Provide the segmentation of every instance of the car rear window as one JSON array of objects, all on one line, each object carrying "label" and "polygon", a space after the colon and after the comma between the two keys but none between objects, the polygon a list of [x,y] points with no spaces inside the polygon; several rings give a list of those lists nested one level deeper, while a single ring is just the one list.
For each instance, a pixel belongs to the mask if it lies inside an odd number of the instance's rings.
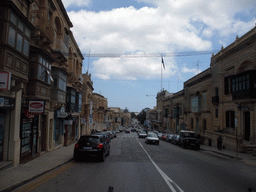
[{"label": "car rear window", "polygon": [[80,142],[85,143],[83,142],[92,143],[98,143],[100,138],[96,136],[88,136],[84,137],[81,137],[79,141]]}]

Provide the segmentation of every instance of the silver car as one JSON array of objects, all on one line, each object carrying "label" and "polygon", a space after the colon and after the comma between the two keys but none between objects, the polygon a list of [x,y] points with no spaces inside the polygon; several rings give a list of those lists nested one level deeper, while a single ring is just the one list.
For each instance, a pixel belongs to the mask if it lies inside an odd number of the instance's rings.
[{"label": "silver car", "polygon": [[139,138],[143,138],[147,137],[147,133],[143,131],[138,134]]},{"label": "silver car", "polygon": [[149,133],[145,139],[145,143],[149,144],[150,143],[154,144],[159,145],[159,139],[157,135],[153,133]]}]

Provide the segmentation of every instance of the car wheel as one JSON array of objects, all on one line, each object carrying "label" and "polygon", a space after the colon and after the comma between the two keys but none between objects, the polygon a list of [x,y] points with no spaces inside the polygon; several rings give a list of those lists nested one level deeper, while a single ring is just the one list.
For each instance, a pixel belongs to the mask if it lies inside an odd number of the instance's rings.
[{"label": "car wheel", "polygon": [[110,154],[110,147],[107,154],[108,157]]},{"label": "car wheel", "polygon": [[186,145],[184,144],[182,144],[182,148],[185,149],[186,147]]},{"label": "car wheel", "polygon": [[159,145],[159,142],[155,143],[158,145]]}]

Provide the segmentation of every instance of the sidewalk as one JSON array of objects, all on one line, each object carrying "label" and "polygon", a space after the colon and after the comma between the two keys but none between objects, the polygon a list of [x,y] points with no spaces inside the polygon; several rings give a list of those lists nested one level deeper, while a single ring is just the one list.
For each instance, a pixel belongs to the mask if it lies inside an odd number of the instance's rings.
[{"label": "sidewalk", "polygon": [[249,153],[242,153],[225,149],[219,150],[215,147],[203,145],[202,146],[201,144],[200,149],[204,151],[208,151],[221,155],[232,158],[235,158],[242,161],[247,164],[251,165],[256,166],[256,157]]},{"label": "sidewalk", "polygon": [[[74,144],[66,147],[60,148],[46,153],[24,164],[20,164],[19,166],[15,167],[11,167],[0,171],[0,191],[11,191],[16,188],[42,175],[68,162],[73,159],[73,154]],[[204,145],[201,145],[201,151],[207,151],[215,153],[226,156],[232,158],[236,158],[236,151],[230,151],[225,149],[220,151],[217,148]],[[248,164],[256,166],[256,157],[251,154],[242,153],[238,153],[238,159]]]},{"label": "sidewalk", "polygon": [[72,160],[73,156],[74,144],[70,144],[72,145],[62,147],[58,149],[48,152],[24,164],[20,164],[19,166],[15,167],[11,167],[0,171],[0,191],[11,191],[16,188],[42,175]]}]

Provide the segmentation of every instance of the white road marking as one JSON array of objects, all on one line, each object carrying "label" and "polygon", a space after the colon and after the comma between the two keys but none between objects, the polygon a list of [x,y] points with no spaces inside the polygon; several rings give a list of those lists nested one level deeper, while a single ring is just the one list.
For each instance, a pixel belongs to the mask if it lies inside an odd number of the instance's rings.
[{"label": "white road marking", "polygon": [[153,160],[150,155],[149,155],[145,149],[142,145],[137,138],[136,139],[144,151],[148,156],[153,165],[154,165],[162,177],[165,181],[167,185],[168,185],[172,192],[176,192],[175,188],[174,187],[174,186],[179,189],[180,192],[184,192],[179,186],[164,173],[157,165]]}]

